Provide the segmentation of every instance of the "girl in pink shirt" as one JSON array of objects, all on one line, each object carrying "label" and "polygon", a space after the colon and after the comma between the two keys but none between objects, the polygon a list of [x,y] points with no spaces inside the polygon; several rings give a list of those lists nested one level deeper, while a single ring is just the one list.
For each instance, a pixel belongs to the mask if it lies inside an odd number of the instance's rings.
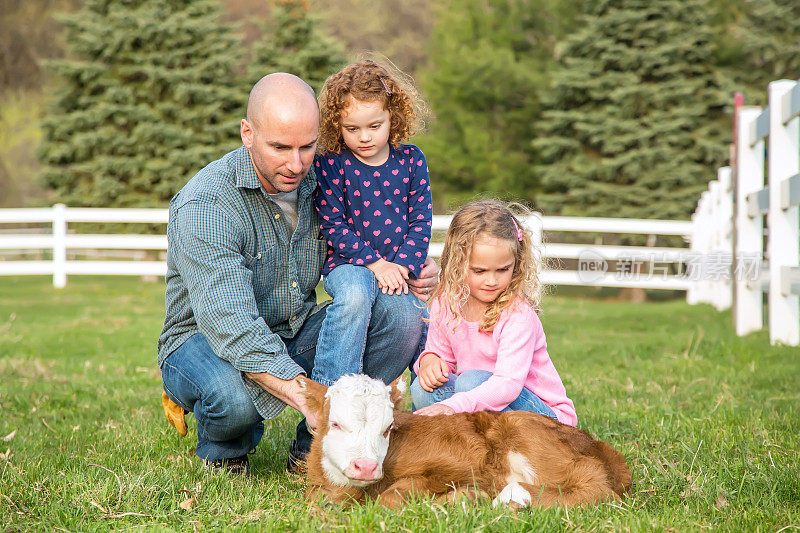
[{"label": "girl in pink shirt", "polygon": [[413,366],[418,377],[412,384],[410,390],[416,413],[429,416],[462,412],[520,410],[537,412],[574,427],[577,421],[574,407],[547,352],[545,335],[536,311],[540,290],[538,274],[539,262],[532,247],[530,234],[520,223],[506,204],[493,200],[482,200],[465,205],[454,215],[446,237],[441,263],[441,280],[431,300],[429,331],[425,349]]}]

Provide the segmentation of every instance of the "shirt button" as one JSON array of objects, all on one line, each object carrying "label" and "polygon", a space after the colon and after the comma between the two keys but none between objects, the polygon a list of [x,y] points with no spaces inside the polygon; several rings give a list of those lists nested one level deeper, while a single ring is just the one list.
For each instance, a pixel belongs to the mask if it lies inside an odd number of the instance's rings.
[{"label": "shirt button", "polygon": [[297,286],[297,282],[293,282],[292,285],[293,288],[296,288]]},{"label": "shirt button", "polygon": [[280,215],[279,214],[275,214],[274,217],[276,219],[280,218]]}]

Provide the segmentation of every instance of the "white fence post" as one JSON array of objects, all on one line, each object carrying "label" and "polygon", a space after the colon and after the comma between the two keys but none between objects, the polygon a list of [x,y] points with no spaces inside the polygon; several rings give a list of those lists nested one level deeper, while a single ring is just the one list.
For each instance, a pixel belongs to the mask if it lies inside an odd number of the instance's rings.
[{"label": "white fence post", "polygon": [[692,229],[690,249],[693,260],[686,265],[688,279],[693,280],[687,293],[687,303],[691,305],[703,303],[710,303],[710,297],[707,280],[703,268],[703,258],[709,253],[709,233],[710,219],[709,215],[710,191],[706,190],[701,195],[692,218]]},{"label": "white fence post", "polygon": [[760,108],[748,107],[739,109],[737,121],[738,129],[736,142],[737,154],[735,214],[736,220],[736,257],[734,257],[734,284],[736,307],[733,312],[736,332],[739,337],[763,328],[763,288],[757,283],[752,283],[753,273],[749,269],[760,268],[763,257],[763,218],[759,213],[752,217],[748,212],[748,195],[760,191],[764,186],[764,142],[761,138],[752,144],[751,129],[761,112]]},{"label": "white fence post", "polygon": [[[701,303],[700,296],[700,287],[694,276],[696,267],[692,262],[687,262],[685,266],[685,275],[688,279],[693,280],[686,292],[686,302],[690,305],[694,305]],[[698,252],[699,248],[697,243],[699,239],[700,202],[698,202],[698,206],[695,211],[691,216],[692,228],[692,232],[690,236],[690,254],[694,255]]]},{"label": "white fence post", "polygon": [[57,288],[63,288],[66,284],[66,235],[67,231],[66,208],[64,204],[59,203],[53,206],[53,285]]},{"label": "white fence post", "polygon": [[715,215],[713,220],[715,233],[714,251],[716,258],[721,264],[717,265],[718,270],[725,266],[729,271],[725,272],[718,272],[714,291],[715,293],[714,304],[717,310],[728,310],[732,304],[732,286],[730,272],[730,263],[733,254],[732,231],[732,220],[733,212],[731,186],[731,170],[729,166],[718,168],[717,190],[715,196]]},{"label": "white fence post", "polygon": [[714,222],[712,215],[711,217],[712,209],[711,182],[708,189],[701,194],[697,212],[698,216],[695,225],[697,241],[697,245],[692,241],[692,249],[698,256],[693,267],[692,278],[697,286],[697,303],[704,303],[708,304],[712,303],[713,294],[711,281],[709,279],[707,270],[707,259],[711,250],[711,229]]},{"label": "white fence post", "polygon": [[771,344],[781,343],[794,346],[800,344],[800,312],[798,294],[784,294],[782,290],[782,280],[784,269],[798,266],[800,256],[798,242],[800,238],[798,207],[793,205],[783,210],[781,201],[782,183],[799,172],[800,168],[798,139],[800,118],[796,117],[784,122],[784,112],[783,97],[791,92],[798,82],[787,80],[780,80],[769,83],[770,128],[768,158],[769,208],[767,216],[769,230],[768,241],[769,264],[770,268],[769,317],[768,316]]}]

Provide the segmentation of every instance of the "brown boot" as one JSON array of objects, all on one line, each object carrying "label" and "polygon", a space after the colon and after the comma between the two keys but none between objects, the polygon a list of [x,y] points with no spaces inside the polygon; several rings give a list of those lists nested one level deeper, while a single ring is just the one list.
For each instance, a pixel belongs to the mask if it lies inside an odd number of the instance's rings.
[{"label": "brown boot", "polygon": [[187,426],[185,420],[185,410],[170,399],[165,392],[162,392],[162,404],[166,418],[171,425],[178,431],[181,436],[187,436]]}]

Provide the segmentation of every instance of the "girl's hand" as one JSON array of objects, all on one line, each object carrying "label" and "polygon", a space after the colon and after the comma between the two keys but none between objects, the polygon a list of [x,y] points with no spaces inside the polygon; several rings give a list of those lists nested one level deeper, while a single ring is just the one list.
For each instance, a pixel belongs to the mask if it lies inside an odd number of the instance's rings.
[{"label": "girl's hand", "polygon": [[393,294],[408,293],[408,286],[406,282],[408,278],[408,269],[396,264],[380,258],[379,260],[366,266],[368,267],[374,274],[384,294]]},{"label": "girl's hand", "polygon": [[448,364],[434,353],[429,352],[424,355],[420,361],[418,378],[423,389],[430,392],[448,382],[449,368]]},{"label": "girl's hand", "polygon": [[418,410],[412,414],[427,416],[448,415],[452,415],[456,412],[450,407],[439,403],[434,404]]}]

